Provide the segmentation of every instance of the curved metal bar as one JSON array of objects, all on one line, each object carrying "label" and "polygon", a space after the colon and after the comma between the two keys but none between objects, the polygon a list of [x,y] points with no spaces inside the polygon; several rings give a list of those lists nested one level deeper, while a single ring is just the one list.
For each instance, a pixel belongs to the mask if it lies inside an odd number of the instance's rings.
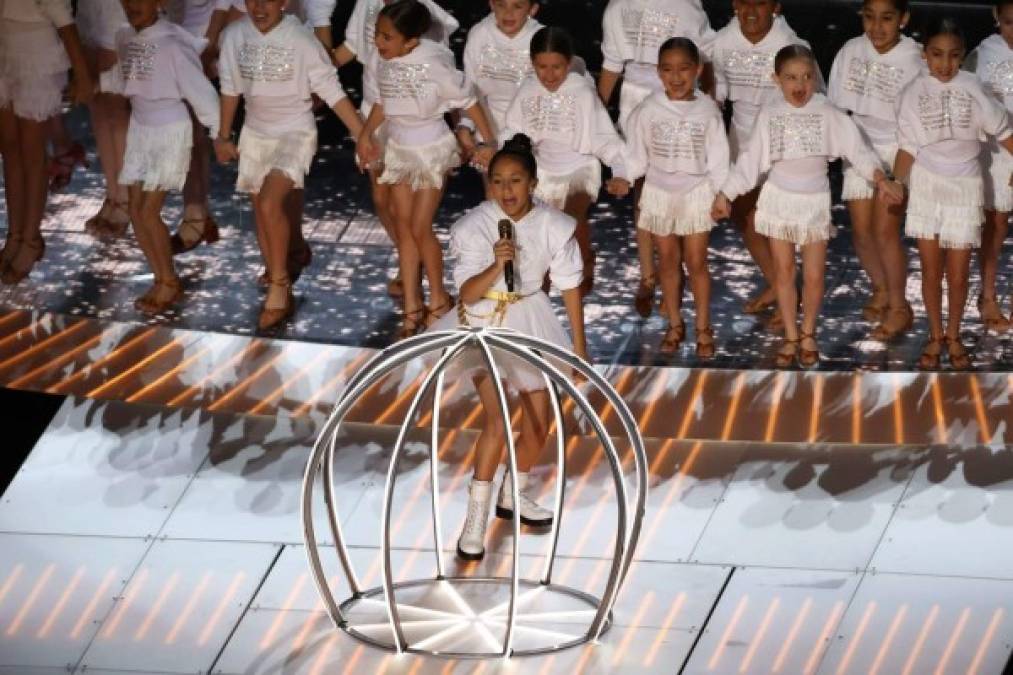
[{"label": "curved metal bar", "polygon": [[557,454],[557,473],[554,504],[554,515],[550,535],[550,543],[541,583],[545,585],[551,584],[551,575],[557,550],[563,512],[563,506],[567,476],[566,467],[566,433],[558,389],[546,373],[541,373],[548,390],[556,424]]},{"label": "curved metal bar", "polygon": [[479,334],[477,341],[496,390],[498,402],[504,426],[511,480],[511,492],[513,500],[513,515],[512,519],[513,533],[511,585],[502,655],[507,658],[512,651],[514,630],[516,621],[516,602],[519,589],[520,504],[519,488],[517,478],[516,451],[507,398],[500,378],[500,374],[491,350],[485,340],[483,334]]},{"label": "curved metal bar", "polygon": [[437,578],[442,580],[445,576],[441,552],[442,538],[442,532],[439,505],[439,484],[438,480],[439,460],[439,430],[441,402],[445,372],[441,371],[437,377],[433,396],[430,449],[430,459],[433,524],[434,549],[436,560]]},{"label": "curved metal bar", "polygon": [[391,510],[393,498],[393,492],[397,471],[409,429],[423,399],[435,378],[442,374],[447,365],[464,347],[469,342],[476,338],[471,334],[466,334],[445,351],[433,368],[426,376],[413,398],[400,426],[389,465],[387,478],[385,483],[381,527],[381,555],[383,563],[382,588],[387,603],[388,615],[392,630],[395,636],[395,646],[397,653],[403,652],[407,646],[395,600],[393,588],[393,573],[390,555],[391,547]]}]

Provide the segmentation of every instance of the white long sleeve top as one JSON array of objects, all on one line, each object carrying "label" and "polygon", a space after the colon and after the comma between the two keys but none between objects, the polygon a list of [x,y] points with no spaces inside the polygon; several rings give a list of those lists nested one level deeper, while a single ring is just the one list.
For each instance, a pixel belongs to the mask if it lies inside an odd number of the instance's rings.
[{"label": "white long sleeve top", "polygon": [[880,54],[864,34],[848,41],[836,55],[831,69],[828,96],[838,108],[852,112],[852,117],[872,144],[888,145],[897,143],[896,98],[905,86],[925,70],[921,45],[905,35],[887,54]]},{"label": "white long sleeve top", "polygon": [[504,142],[517,133],[525,133],[532,141],[539,166],[553,173],[569,173],[583,164],[588,156],[594,156],[609,166],[617,176],[625,176],[624,144],[588,77],[571,71],[555,92],[549,92],[533,74],[525,79],[507,111],[504,125],[500,132],[500,143]]},{"label": "white long sleeve top", "polygon": [[[296,17],[307,27],[311,29],[322,27],[330,27],[331,19],[337,4],[337,0],[289,0],[285,8],[285,12]],[[218,4],[214,9],[226,11],[232,6],[245,14],[247,10],[243,0],[214,0]]]},{"label": "white long sleeve top", "polygon": [[490,14],[472,27],[468,34],[463,57],[465,76],[474,86],[481,99],[494,118],[497,125],[502,126],[506,112],[522,81],[533,72],[530,50],[531,37],[544,26],[530,16],[515,36],[506,36],[496,25],[495,16]]},{"label": "white long sleeve top", "polygon": [[450,110],[471,108],[476,102],[475,94],[463,75],[456,67],[453,53],[443,45],[423,38],[417,47],[405,55],[384,61],[374,49],[368,70],[375,75],[375,100],[381,103],[391,139],[404,143],[430,143],[448,131],[443,115]]},{"label": "white long sleeve top", "polygon": [[751,190],[759,181],[761,174],[768,172],[768,179],[779,187],[793,192],[812,193],[830,190],[827,172],[829,159],[841,157],[847,159],[862,177],[871,181],[880,162],[866,143],[856,125],[847,114],[833,106],[823,94],[815,94],[805,106],[795,107],[782,98],[763,104],[754,128],[721,190],[731,200]]},{"label": "white long sleeve top", "polygon": [[732,101],[732,122],[739,140],[747,138],[752,129],[760,109],[764,103],[782,97],[772,78],[776,53],[783,47],[796,44],[808,47],[809,43],[799,37],[782,16],[777,16],[766,36],[755,45],[744,37],[737,17],[733,17],[727,25],[718,31],[708,45],[707,56],[713,63],[715,82],[715,99],[722,103]]},{"label": "white long sleeve top", "polygon": [[79,0],[75,19],[82,41],[92,42],[98,47],[112,51],[116,49],[116,35],[119,30],[127,22],[121,0]]},{"label": "white long sleeve top", "polygon": [[632,113],[627,128],[626,149],[627,179],[634,180],[645,175],[648,183],[675,193],[686,193],[707,179],[716,190],[725,184],[729,171],[729,146],[720,109],[709,97],[700,94],[693,101],[672,101],[663,93],[655,93],[643,101]]},{"label": "white long sleeve top", "polygon": [[[345,29],[344,46],[356,56],[360,63],[366,66],[370,60],[371,56],[376,50],[374,41],[376,21],[379,13],[385,4],[383,0],[357,0]],[[432,19],[431,29],[422,37],[449,46],[449,36],[459,28],[459,23],[455,18],[440,6],[431,0],[420,0],[430,12]]]},{"label": "white long sleeve top", "polygon": [[2,18],[6,20],[27,23],[42,23],[49,24],[58,29],[74,23],[71,0],[6,0],[2,6]]},{"label": "white long sleeve top", "polygon": [[[516,256],[514,261],[515,279],[515,292],[525,295],[540,292],[547,271],[554,286],[564,290],[577,287],[581,283],[583,266],[578,245],[573,237],[576,221],[571,217],[536,200],[531,211],[513,225]],[[475,207],[453,225],[451,232],[450,251],[455,260],[453,271],[454,282],[459,288],[471,278],[485,271],[494,261],[493,244],[499,240],[498,222],[502,219],[509,219],[495,201],[487,200]],[[491,286],[491,290],[506,291],[506,284],[502,276]]]},{"label": "white long sleeve top", "polygon": [[346,96],[330,58],[315,36],[290,14],[267,34],[262,34],[247,17],[232,23],[223,31],[218,68],[222,95],[244,96],[246,104],[246,123],[257,132],[269,135],[290,130],[312,128],[314,124],[311,94],[317,94],[331,109]]},{"label": "white long sleeve top", "polygon": [[1001,102],[1008,111],[1013,111],[1013,51],[1000,34],[994,34],[982,41],[973,53],[971,59],[975,67],[974,72],[985,85],[985,89]]},{"label": "white long sleeve top", "polygon": [[204,74],[199,57],[207,41],[193,36],[183,28],[164,19],[159,19],[151,26],[139,32],[127,24],[116,33],[116,49],[119,59],[119,69],[123,82],[122,94],[131,100],[131,117],[144,126],[157,126],[190,119],[184,100],[190,104],[201,123],[215,136],[219,128],[219,101],[217,92]]},{"label": "white long sleeve top", "polygon": [[625,79],[638,85],[660,91],[662,87],[656,71],[659,47],[667,39],[673,37],[691,38],[703,54],[707,53],[708,44],[715,34],[699,0],[610,0],[604,11],[602,52],[603,56],[603,68],[616,73],[625,73]]},{"label": "white long sleeve top", "polygon": [[900,148],[915,157],[916,161],[935,173],[946,176],[972,176],[980,174],[979,156],[982,142],[990,135],[1001,141],[1012,135],[1006,109],[994,98],[986,92],[982,83],[974,74],[961,70],[949,82],[944,83],[926,73],[913,80],[902,92],[898,101],[898,139]]}]

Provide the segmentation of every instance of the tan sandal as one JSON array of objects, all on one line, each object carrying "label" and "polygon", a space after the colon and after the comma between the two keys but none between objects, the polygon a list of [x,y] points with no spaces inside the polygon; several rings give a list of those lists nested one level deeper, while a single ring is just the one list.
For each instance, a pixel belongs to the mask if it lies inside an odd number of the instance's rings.
[{"label": "tan sandal", "polygon": [[[170,239],[173,255],[178,255],[190,251],[202,243],[213,244],[220,240],[220,234],[217,224],[209,214],[202,218],[184,219],[175,233],[173,233]],[[196,234],[196,238],[188,241],[180,234],[185,230]]]},{"label": "tan sandal", "polygon": [[[5,284],[10,285],[15,285],[27,277],[30,273],[38,261],[44,256],[45,248],[45,241],[40,236],[31,240],[22,240],[19,247],[5,267],[0,275],[0,281]],[[27,267],[21,268],[17,267],[15,263],[19,258],[22,251],[28,251],[31,257]]]},{"label": "tan sandal", "polygon": [[424,306],[417,309],[404,312],[404,320],[397,339],[402,340],[417,335],[425,328],[425,323],[426,311]]},{"label": "tan sandal", "polygon": [[768,301],[761,300],[766,291],[764,291],[757,296],[749,299],[743,304],[743,312],[746,314],[760,314],[767,310],[776,306],[776,296],[772,299]]},{"label": "tan sandal", "polygon": [[294,297],[292,293],[292,285],[288,277],[283,277],[279,279],[273,279],[269,282],[269,286],[276,286],[284,288],[286,292],[285,303],[282,307],[270,308],[266,306],[267,299],[266,298],[258,319],[258,329],[262,331],[268,330],[276,327],[294,314],[295,304]]},{"label": "tan sandal", "polygon": [[[870,339],[882,342],[890,342],[907,332],[912,328],[914,320],[914,314],[910,304],[905,304],[905,306],[900,308],[889,307],[884,313],[880,324],[876,326],[869,335]],[[902,323],[893,327],[888,327],[885,321],[890,318],[898,315],[904,313],[904,319]]]},{"label": "tan sandal", "polygon": [[681,322],[680,323],[668,326],[659,346],[659,353],[666,354],[672,354],[678,351],[678,349],[685,337],[685,324]]},{"label": "tan sandal", "polygon": [[920,356],[917,362],[917,369],[924,371],[929,371],[938,370],[940,366],[942,348],[946,343],[946,337],[932,338],[926,343]]},{"label": "tan sandal", "polygon": [[652,313],[657,284],[657,279],[655,274],[643,276],[640,281],[638,289],[634,298],[634,306],[638,314],[643,318],[648,318]]},{"label": "tan sandal", "polygon": [[876,288],[868,301],[863,307],[862,312],[863,318],[871,322],[882,322],[889,308],[888,300],[886,290]]},{"label": "tan sandal", "polygon": [[427,327],[432,325],[450,311],[454,307],[455,303],[453,296],[448,295],[446,301],[435,307],[424,305],[425,319],[425,326]]},{"label": "tan sandal", "polygon": [[[155,279],[154,285],[143,295],[135,300],[134,305],[137,310],[144,314],[151,316],[163,313],[182,298],[183,293],[181,281],[177,276],[167,279]],[[170,295],[162,299],[157,299],[157,293],[160,288],[166,288],[172,291]]]},{"label": "tan sandal", "polygon": [[[780,369],[785,369],[790,367],[795,361],[799,352],[800,339],[793,340],[785,338],[775,357],[775,366]],[[785,347],[791,347],[790,353],[783,351]]]},{"label": "tan sandal", "polygon": [[[696,329],[696,357],[702,359],[708,359],[713,358],[716,352],[716,344],[714,340],[714,336],[712,326],[708,326]],[[709,337],[711,341],[707,342],[701,341],[700,337]]]},{"label": "tan sandal", "polygon": [[812,368],[818,365],[820,359],[820,355],[818,345],[816,350],[809,350],[801,346],[802,342],[806,340],[811,340],[816,343],[814,334],[810,333],[800,333],[799,340],[799,353],[798,358],[800,366],[804,368]]},{"label": "tan sandal", "polygon": [[973,364],[970,355],[958,338],[952,338],[946,337],[946,350],[948,359],[951,367],[956,370],[969,370]]},{"label": "tan sandal", "polygon": [[1010,319],[1003,315],[997,298],[985,298],[980,296],[977,305],[981,316],[981,320],[987,331],[1001,333],[1009,330],[1013,323]]}]

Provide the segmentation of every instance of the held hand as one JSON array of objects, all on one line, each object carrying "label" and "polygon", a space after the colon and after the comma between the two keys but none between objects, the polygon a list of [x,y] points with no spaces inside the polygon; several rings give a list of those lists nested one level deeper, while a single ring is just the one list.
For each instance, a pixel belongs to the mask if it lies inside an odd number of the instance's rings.
[{"label": "held hand", "polygon": [[82,69],[81,71],[74,70],[69,92],[71,100],[75,105],[85,105],[91,102],[94,96],[96,85],[89,74]]},{"label": "held hand", "polygon": [[470,129],[463,127],[458,127],[455,133],[461,150],[462,162],[469,163],[476,149],[476,142],[473,134]]},{"label": "held hand", "polygon": [[711,220],[718,221],[729,218],[731,215],[731,204],[727,197],[722,193],[718,193],[714,200],[711,210]]},{"label": "held hand", "polygon": [[630,183],[626,180],[622,178],[611,178],[606,183],[606,191],[611,195],[618,197],[624,197],[628,195],[630,191]]},{"label": "held hand", "polygon": [[226,164],[232,161],[238,160],[239,156],[238,148],[235,143],[228,139],[216,138],[214,142],[214,149],[217,161],[221,164]]},{"label": "held hand", "polygon": [[506,262],[514,260],[515,252],[515,246],[513,241],[509,239],[501,239],[494,243],[493,249],[495,257],[495,264],[497,269],[501,271],[503,270]]},{"label": "held hand", "polygon": [[98,72],[104,72],[110,69],[116,65],[118,60],[117,54],[115,51],[106,49],[98,49],[96,55],[96,65]]},{"label": "held hand", "polygon": [[486,170],[494,154],[493,148],[489,146],[480,146],[482,147],[477,147],[473,154],[471,162],[473,166],[481,170]]},{"label": "held hand", "polygon": [[903,204],[905,191],[903,185],[896,181],[890,180],[883,180],[878,183],[879,193],[879,197],[889,204],[896,205]]},{"label": "held hand", "polygon": [[379,149],[371,136],[364,132],[359,136],[356,147],[356,153],[360,167],[364,168],[368,168],[379,160]]},{"label": "held hand", "polygon": [[217,79],[217,69],[218,51],[217,47],[209,43],[205,50],[201,53],[200,58],[205,75],[212,80]]}]

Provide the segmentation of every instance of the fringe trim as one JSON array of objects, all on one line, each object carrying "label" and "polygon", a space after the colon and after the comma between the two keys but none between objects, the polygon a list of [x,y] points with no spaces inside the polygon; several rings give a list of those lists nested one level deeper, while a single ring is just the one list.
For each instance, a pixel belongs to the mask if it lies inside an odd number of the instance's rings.
[{"label": "fringe trim", "polygon": [[432,143],[416,146],[407,146],[388,138],[383,158],[383,171],[378,182],[385,184],[408,184],[413,191],[441,188],[447,172],[461,165],[461,158],[456,138],[448,129],[446,135]]},{"label": "fringe trim", "polygon": [[984,216],[984,180],[982,176],[959,177],[948,177],[940,176],[915,163],[911,171],[910,191],[905,224],[905,235],[920,239],[938,239],[941,248],[962,249],[979,247]]},{"label": "fringe trim", "polygon": [[265,177],[273,170],[279,171],[292,180],[296,188],[303,187],[305,175],[309,172],[316,149],[317,141],[316,129],[288,131],[277,137],[270,137],[244,126],[241,133],[239,145],[240,156],[237,190],[244,192],[258,193]]},{"label": "fringe trim", "polygon": [[178,191],[182,189],[189,169],[192,144],[192,122],[187,120],[154,127],[142,125],[131,119],[129,124],[123,168],[119,177],[120,184],[129,185],[141,183],[144,191]]},{"label": "fringe trim", "polygon": [[14,114],[18,117],[35,121],[44,121],[60,113],[63,108],[63,90],[68,82],[66,73],[39,75],[34,80],[17,82],[6,81],[6,100],[12,105]]},{"label": "fringe trim", "polygon": [[[843,175],[842,193],[841,197],[842,201],[848,201],[874,199],[875,194],[875,186],[859,174],[849,162],[845,161]],[[878,145],[872,144],[871,148],[880,162],[880,168],[886,173],[890,173],[899,148],[895,145]]]},{"label": "fringe trim", "polygon": [[[39,28],[4,34],[2,44],[2,66],[5,76],[14,80],[20,80],[24,83],[32,83],[38,78],[66,72],[71,66],[70,61],[55,29],[47,23]],[[35,24],[20,23],[19,29]]]},{"label": "fringe trim", "polygon": [[564,208],[567,198],[575,194],[584,193],[596,199],[601,187],[601,165],[595,157],[589,157],[585,165],[568,174],[555,174],[545,171],[541,168],[538,169],[538,184],[535,191],[535,196],[544,202],[560,210]]},{"label": "fringe trim", "polygon": [[987,174],[985,180],[984,207],[989,210],[1006,213],[1013,211],[1013,187],[1008,183],[1013,172],[1013,160],[1002,150],[992,145],[998,145],[993,142],[990,146],[990,151],[986,159]]},{"label": "fringe trim", "polygon": [[676,235],[683,236],[708,232],[715,226],[710,217],[710,210],[716,193],[709,181],[705,181],[683,194],[672,193],[648,183],[644,185],[639,203],[640,213],[637,227],[660,236]]},{"label": "fringe trim", "polygon": [[829,240],[833,233],[830,214],[830,196],[828,191],[813,193],[794,193],[780,188],[771,181],[766,181],[762,187],[757,203],[755,219],[755,227],[757,232],[771,238],[792,242],[797,245],[802,245]]},{"label": "fringe trim", "polygon": [[982,207],[984,200],[984,184],[982,176],[962,176],[952,177],[936,175],[916,162],[912,168],[910,179],[910,194],[908,211],[922,212],[931,211],[933,206],[945,208],[958,207]]}]

